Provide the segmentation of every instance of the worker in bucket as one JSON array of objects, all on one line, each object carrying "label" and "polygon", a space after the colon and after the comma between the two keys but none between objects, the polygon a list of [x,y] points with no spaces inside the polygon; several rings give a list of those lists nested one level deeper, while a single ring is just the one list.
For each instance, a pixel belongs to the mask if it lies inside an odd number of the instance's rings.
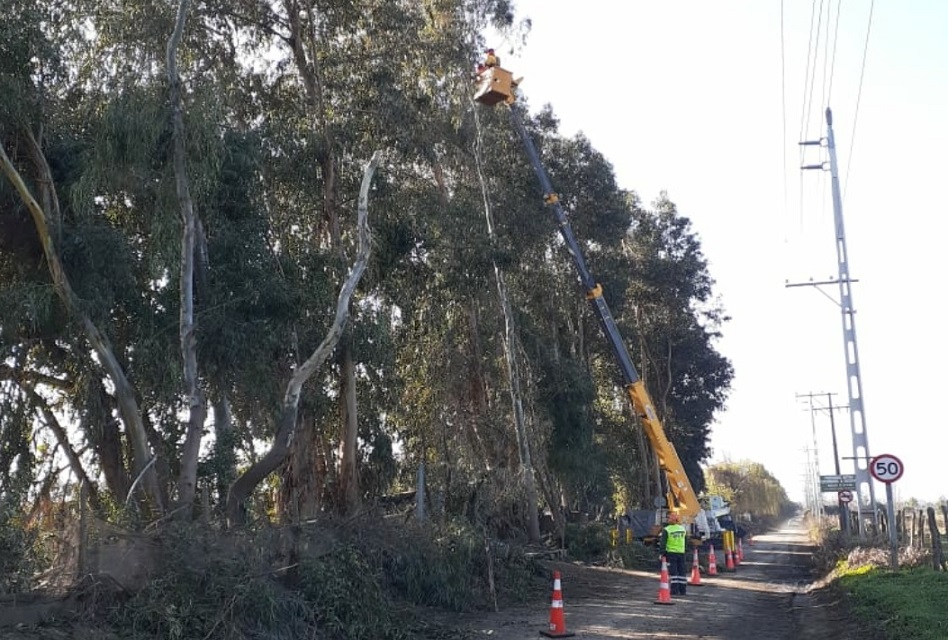
[{"label": "worker in bucket", "polygon": [[687,580],[685,573],[685,554],[687,535],[687,529],[680,524],[680,516],[672,511],[668,516],[668,523],[662,530],[659,542],[659,549],[667,559],[669,568],[670,595],[686,595]]},{"label": "worker in bucket", "polygon": [[500,58],[495,53],[493,48],[487,49],[484,64],[487,68],[500,67]]}]

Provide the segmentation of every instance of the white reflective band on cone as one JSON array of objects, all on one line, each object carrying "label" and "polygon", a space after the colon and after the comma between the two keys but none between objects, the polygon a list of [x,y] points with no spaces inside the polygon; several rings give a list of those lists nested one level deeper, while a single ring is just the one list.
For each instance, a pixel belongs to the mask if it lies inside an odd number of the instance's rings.
[{"label": "white reflective band on cone", "polygon": [[557,609],[558,608],[563,608],[563,601],[561,600],[553,600],[551,604],[551,608]]},{"label": "white reflective band on cone", "polygon": [[554,590],[561,590],[561,583],[560,579],[556,579],[555,581],[554,579]]}]

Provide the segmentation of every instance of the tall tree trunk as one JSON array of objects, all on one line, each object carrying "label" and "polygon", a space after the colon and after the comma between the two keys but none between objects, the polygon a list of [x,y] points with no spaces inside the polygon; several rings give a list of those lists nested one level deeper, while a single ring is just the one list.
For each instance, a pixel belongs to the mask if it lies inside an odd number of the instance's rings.
[{"label": "tall tree trunk", "polygon": [[340,439],[340,498],[344,513],[354,513],[358,511],[360,502],[357,457],[358,425],[355,368],[350,347],[347,343],[342,349],[340,404],[343,433]]},{"label": "tall tree trunk", "polygon": [[[153,455],[149,449],[148,440],[134,389],[117,359],[107,337],[83,310],[60,261],[49,227],[47,214],[35,199],[5,151],[0,144],[0,168],[17,191],[30,212],[41,243],[56,293],[66,308],[69,314],[78,320],[87,339],[98,357],[100,363],[112,382],[120,413],[131,443],[133,452],[133,465],[136,475],[142,475],[144,488],[155,512],[161,514],[164,510],[162,495],[154,468],[151,464]],[[44,162],[39,181],[53,184],[52,176]],[[26,142],[35,144],[35,139],[29,134]],[[34,149],[35,154],[42,155],[42,149]]]},{"label": "tall tree trunk", "polygon": [[182,36],[191,0],[180,0],[174,30],[167,43],[167,65],[173,126],[174,168],[177,195],[182,219],[181,245],[179,335],[183,366],[183,379],[189,407],[189,420],[181,456],[178,489],[179,514],[187,520],[192,516],[196,488],[198,460],[206,413],[205,397],[198,380],[197,341],[194,313],[194,282],[197,224],[186,168],[186,145],[181,80],[178,72],[176,51]]},{"label": "tall tree trunk", "polygon": [[[338,202],[336,145],[328,120],[327,107],[324,101],[322,75],[317,46],[316,22],[312,2],[302,7],[298,0],[283,0],[283,6],[286,11],[294,60],[305,90],[309,107],[308,112],[322,137],[323,148],[319,154],[319,167],[323,185],[323,218],[328,227],[332,248],[338,252],[340,265],[347,263],[342,241]],[[353,512],[359,508],[359,482],[357,452],[358,434],[358,422],[355,367],[346,368],[346,362],[353,362],[349,335],[344,333],[339,341],[340,361],[343,365],[340,382],[339,411],[340,418],[339,435],[339,506],[344,512]]]},{"label": "tall tree trunk", "polygon": [[216,481],[219,505],[223,506],[226,501],[228,488],[236,477],[236,437],[228,395],[220,392],[213,404],[213,411],[215,435],[214,454],[216,474]]},{"label": "tall tree trunk", "polygon": [[480,318],[477,301],[472,299],[469,311],[472,355],[471,360],[472,364],[470,384],[470,404],[473,414],[468,422],[470,435],[475,455],[479,456],[485,469],[490,472],[493,467],[490,454],[479,427],[481,421],[487,414],[489,410],[489,396],[487,386],[487,377],[483,368],[484,355],[480,338]]},{"label": "tall tree trunk", "polygon": [[321,489],[325,482],[325,468],[321,463],[322,453],[319,449],[320,440],[312,412],[302,410],[299,415],[297,428],[299,433],[288,453],[285,465],[282,470],[277,500],[281,522],[285,524],[295,523],[316,517],[323,505]]},{"label": "tall tree trunk", "polygon": [[[503,344],[514,420],[515,431],[526,499],[527,531],[529,541],[537,544],[540,540],[539,517],[538,509],[539,505],[531,448],[524,417],[517,349],[517,338],[515,322],[504,273],[496,261],[492,259],[498,297],[503,315],[505,328]],[[496,243],[496,238],[486,180],[481,169],[480,152],[480,140],[479,135],[474,148],[475,162],[481,189],[488,236],[492,245]]]},{"label": "tall tree trunk", "polygon": [[227,509],[228,520],[233,525],[245,522],[245,503],[259,483],[284,462],[295,433],[302,385],[321,367],[334,349],[342,335],[349,316],[349,305],[353,294],[366,268],[370,252],[371,238],[367,220],[368,206],[368,193],[372,178],[381,157],[381,152],[376,150],[364,171],[358,204],[358,250],[356,259],[339,293],[334,320],[326,336],[310,357],[295,371],[287,386],[275,436],[270,448],[262,458],[248,468],[232,485],[228,494]]}]

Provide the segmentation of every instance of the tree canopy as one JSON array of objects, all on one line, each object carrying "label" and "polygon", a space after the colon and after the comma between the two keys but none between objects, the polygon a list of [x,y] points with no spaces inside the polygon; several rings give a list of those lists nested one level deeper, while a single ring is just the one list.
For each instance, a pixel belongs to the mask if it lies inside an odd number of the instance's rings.
[{"label": "tree canopy", "polygon": [[[655,493],[652,455],[624,399],[616,366],[584,297],[504,106],[491,109],[472,103],[472,73],[487,25],[512,33],[523,27],[508,0],[427,0],[423,2],[300,0],[115,4],[110,0],[0,0],[0,44],[0,475],[3,498],[23,505],[85,485],[103,516],[130,509],[141,524],[165,515],[205,508],[234,522],[263,518],[294,522],[320,512],[353,513],[391,493],[412,488],[424,464],[427,498],[441,518],[468,517],[502,535],[525,532],[531,510],[611,512],[617,496],[647,505]],[[696,490],[704,489],[711,423],[725,403],[733,371],[715,344],[727,320],[695,230],[666,194],[650,205],[617,183],[610,163],[584,136],[562,136],[553,110],[546,106],[526,122],[578,237]],[[330,332],[339,329],[338,343],[292,394],[295,377]],[[350,297],[339,296],[359,255],[368,261]],[[286,439],[273,468],[258,465],[277,437]],[[363,171],[377,150],[385,150],[370,189]],[[524,464],[536,478],[536,492],[524,488]],[[349,323],[336,327],[337,304],[342,304]],[[370,228],[372,255],[360,250]]]}]

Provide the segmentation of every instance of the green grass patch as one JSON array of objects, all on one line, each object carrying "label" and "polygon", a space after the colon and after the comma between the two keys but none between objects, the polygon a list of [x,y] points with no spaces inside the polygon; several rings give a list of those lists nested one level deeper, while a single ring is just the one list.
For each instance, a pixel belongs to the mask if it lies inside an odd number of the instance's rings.
[{"label": "green grass patch", "polygon": [[937,573],[926,566],[892,572],[863,566],[855,569],[840,568],[839,584],[849,594],[853,614],[881,632],[886,640],[945,640],[948,635],[948,573]]}]

